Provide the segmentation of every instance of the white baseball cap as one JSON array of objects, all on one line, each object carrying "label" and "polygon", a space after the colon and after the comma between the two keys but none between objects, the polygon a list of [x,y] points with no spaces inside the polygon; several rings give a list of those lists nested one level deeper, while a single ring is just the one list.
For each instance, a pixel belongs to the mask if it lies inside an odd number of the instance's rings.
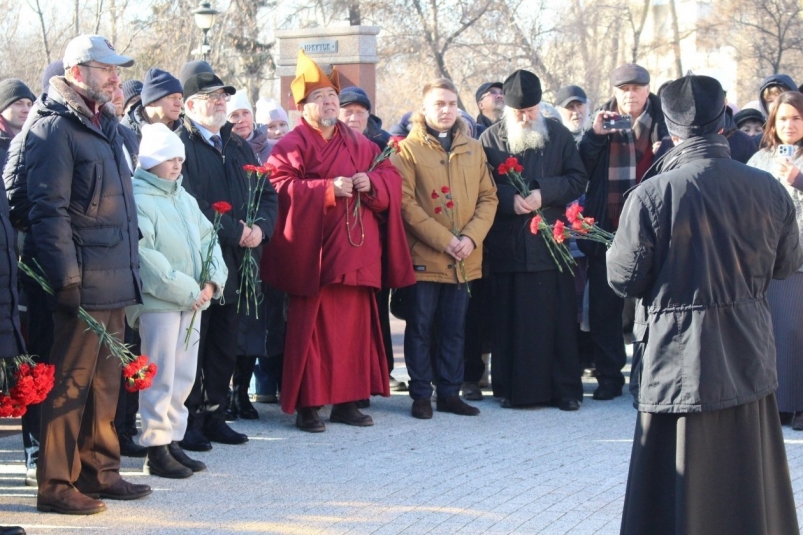
[{"label": "white baseball cap", "polygon": [[129,57],[120,55],[116,53],[114,48],[108,40],[99,35],[91,35],[85,34],[72,39],[68,44],[65,50],[63,60],[64,68],[68,69],[73,66],[85,63],[91,61],[95,61],[100,63],[125,67],[130,67],[134,65],[135,60]]}]

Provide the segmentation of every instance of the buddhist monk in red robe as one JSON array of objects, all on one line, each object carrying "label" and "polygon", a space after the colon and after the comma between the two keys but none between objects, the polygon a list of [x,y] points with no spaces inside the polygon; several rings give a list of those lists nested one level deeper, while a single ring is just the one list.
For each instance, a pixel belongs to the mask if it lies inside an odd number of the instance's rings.
[{"label": "buddhist monk in red robe", "polygon": [[371,416],[361,413],[354,402],[375,395],[389,396],[388,373],[374,292],[383,287],[403,287],[415,282],[401,218],[401,177],[387,159],[368,172],[380,152],[377,146],[339,120],[339,83],[336,69],[328,76],[300,50],[296,76],[290,88],[302,118],[297,126],[276,145],[267,162],[276,168],[270,179],[279,196],[279,214],[276,230],[268,246],[266,282],[290,295],[281,394],[282,409],[287,413],[297,412],[296,426],[303,431],[318,432],[326,430],[317,408],[332,403],[330,421],[359,426],[373,426]]}]

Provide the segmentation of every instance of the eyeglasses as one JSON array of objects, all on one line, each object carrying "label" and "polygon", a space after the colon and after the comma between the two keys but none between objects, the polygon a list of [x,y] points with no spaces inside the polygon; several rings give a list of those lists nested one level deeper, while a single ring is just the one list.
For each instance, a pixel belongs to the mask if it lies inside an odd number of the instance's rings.
[{"label": "eyeglasses", "polygon": [[98,69],[104,71],[108,75],[121,75],[121,70],[119,67],[113,66],[104,67],[85,64],[78,64],[84,67]]},{"label": "eyeglasses", "polygon": [[230,102],[231,95],[224,93],[210,93],[208,94],[204,94],[196,95],[195,98],[201,100],[208,100],[213,103],[222,101],[225,102]]}]

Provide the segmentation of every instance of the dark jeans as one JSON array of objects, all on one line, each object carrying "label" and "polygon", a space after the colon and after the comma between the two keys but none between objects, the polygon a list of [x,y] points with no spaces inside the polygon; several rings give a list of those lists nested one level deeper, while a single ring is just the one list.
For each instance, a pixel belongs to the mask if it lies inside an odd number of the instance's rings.
[{"label": "dark jeans", "polygon": [[458,395],[462,384],[464,372],[464,346],[465,318],[469,301],[468,288],[466,284],[450,284],[430,282],[419,282],[410,287],[410,307],[405,330],[404,345],[405,360],[410,380],[409,392],[413,399],[429,399],[433,391],[433,366],[430,354],[431,343],[430,332],[434,323],[438,323],[439,333],[435,360],[437,383],[437,396],[443,398]]},{"label": "dark jeans", "polygon": [[620,389],[624,384],[624,377],[621,371],[626,363],[622,316],[624,304],[624,300],[616,295],[608,284],[605,257],[589,256],[588,265],[589,303],[589,314],[590,332],[594,347],[594,360],[599,384],[609,384]]},{"label": "dark jeans", "polygon": [[[121,386],[118,398],[117,410],[114,423],[118,436],[127,435],[131,438],[137,434],[136,421],[136,417],[139,407],[139,392],[128,392],[125,388],[124,382],[125,380],[121,373]],[[131,351],[138,355],[141,353],[140,347],[141,343],[138,331],[133,330],[126,322],[124,342],[131,346]]]},{"label": "dark jeans", "polygon": [[188,429],[200,429],[206,420],[223,420],[229,389],[229,384],[233,374],[236,362],[238,323],[237,305],[236,301],[230,304],[220,305],[215,303],[203,312],[200,329],[200,335],[196,381],[185,404],[189,411]]}]

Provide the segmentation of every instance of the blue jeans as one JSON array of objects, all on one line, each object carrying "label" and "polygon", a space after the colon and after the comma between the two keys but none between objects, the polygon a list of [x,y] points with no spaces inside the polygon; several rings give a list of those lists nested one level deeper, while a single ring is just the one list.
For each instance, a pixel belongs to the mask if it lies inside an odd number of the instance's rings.
[{"label": "blue jeans", "polygon": [[[458,395],[462,384],[464,371],[464,344],[465,318],[469,301],[468,288],[467,284],[454,284],[430,282],[419,282],[409,288],[410,302],[409,314],[406,324],[404,342],[404,355],[408,373],[410,377],[409,392],[413,400],[429,399],[433,391],[433,361],[437,369],[437,394],[440,399]],[[431,355],[431,328],[436,322],[438,327],[438,335],[433,359]]]}]

